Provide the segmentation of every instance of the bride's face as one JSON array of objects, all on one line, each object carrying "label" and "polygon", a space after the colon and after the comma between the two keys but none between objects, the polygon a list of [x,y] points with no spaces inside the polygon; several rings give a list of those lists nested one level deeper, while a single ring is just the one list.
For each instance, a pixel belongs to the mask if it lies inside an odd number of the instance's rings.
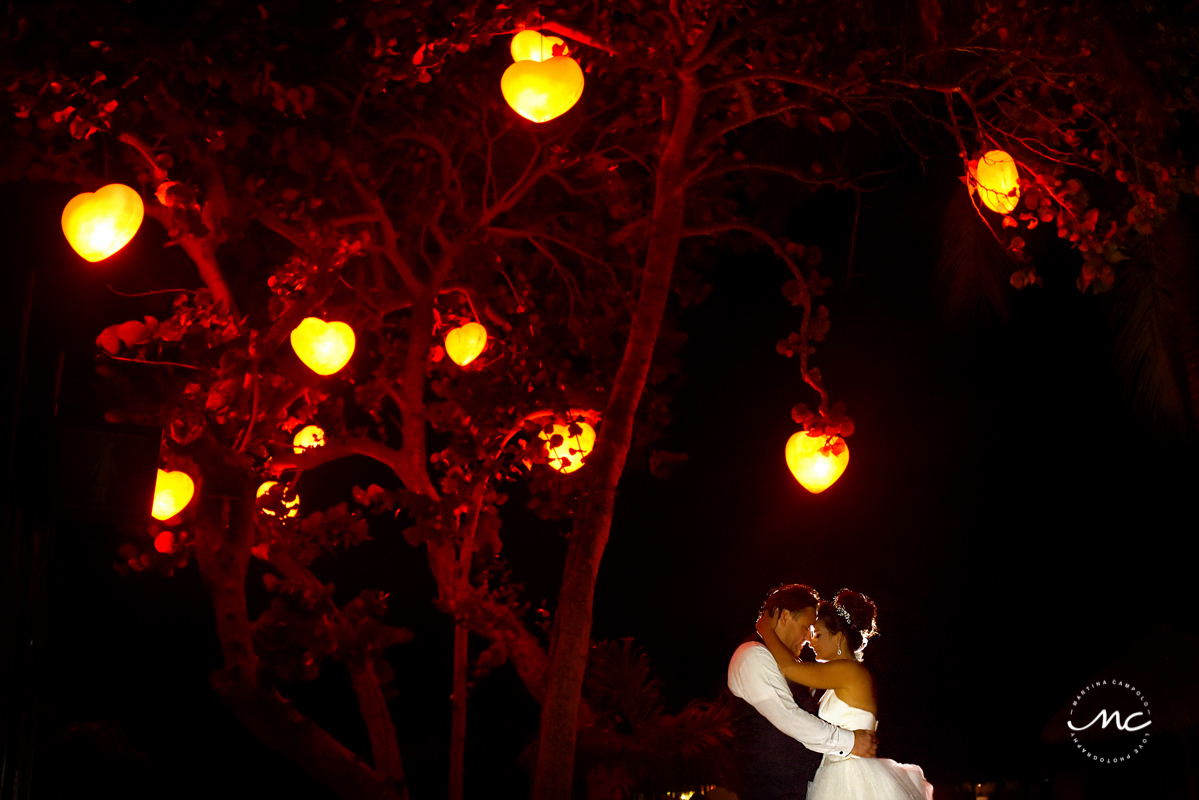
[{"label": "bride's face", "polygon": [[813,633],[810,643],[818,661],[830,661],[836,654],[838,648],[836,638],[830,633],[823,620],[817,620],[813,627]]}]

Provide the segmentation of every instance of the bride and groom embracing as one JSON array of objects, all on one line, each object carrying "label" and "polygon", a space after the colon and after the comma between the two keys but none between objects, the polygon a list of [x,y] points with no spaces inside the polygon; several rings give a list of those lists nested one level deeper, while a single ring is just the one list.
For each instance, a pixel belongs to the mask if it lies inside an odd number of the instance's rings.
[{"label": "bride and groom embracing", "polygon": [[[867,641],[876,631],[874,602],[862,594],[842,589],[832,602],[822,600],[809,586],[794,584],[777,588],[767,596],[757,623],[758,639],[747,641],[736,650],[729,665],[728,686],[732,696],[734,744],[740,780],[738,800],[883,800],[932,800],[932,789],[919,767],[875,758],[876,701],[871,674],[860,661]],[[817,658],[816,663],[798,660],[804,644],[809,643]],[[818,702],[812,693],[817,689],[825,690]]]}]

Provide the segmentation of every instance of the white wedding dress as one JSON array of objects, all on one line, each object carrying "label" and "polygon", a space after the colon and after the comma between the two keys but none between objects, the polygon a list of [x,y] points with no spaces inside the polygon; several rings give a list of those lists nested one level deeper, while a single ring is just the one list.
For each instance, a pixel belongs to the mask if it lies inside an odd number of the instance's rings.
[{"label": "white wedding dress", "polygon": [[[807,793],[807,800],[933,800],[933,786],[926,781],[920,766],[898,763],[889,759],[848,757],[826,754]],[[876,730],[875,714],[845,704],[831,689],[825,691],[819,705],[819,717],[835,725],[850,730]]]}]

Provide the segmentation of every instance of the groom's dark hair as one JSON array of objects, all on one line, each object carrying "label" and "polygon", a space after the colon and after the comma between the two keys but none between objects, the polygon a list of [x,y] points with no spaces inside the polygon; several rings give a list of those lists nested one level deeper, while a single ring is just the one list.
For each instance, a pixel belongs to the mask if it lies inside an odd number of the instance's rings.
[{"label": "groom's dark hair", "polygon": [[820,600],[819,594],[811,587],[801,584],[787,584],[775,588],[767,595],[760,612],[767,615],[775,609],[780,609],[794,614],[806,608],[818,608]]}]

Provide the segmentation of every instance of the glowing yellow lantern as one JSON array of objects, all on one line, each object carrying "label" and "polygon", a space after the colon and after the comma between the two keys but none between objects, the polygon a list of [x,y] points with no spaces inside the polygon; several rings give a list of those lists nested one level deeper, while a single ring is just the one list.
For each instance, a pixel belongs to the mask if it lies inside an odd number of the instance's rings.
[{"label": "glowing yellow lantern", "polygon": [[63,231],[72,248],[87,261],[96,262],[106,259],[126,245],[138,231],[144,216],[144,206],[141,198],[135,190],[123,184],[109,184],[92,193],[86,192],[75,196],[64,208],[61,222]]},{"label": "glowing yellow lantern", "polygon": [[[288,518],[295,517],[299,511],[298,507],[300,503],[300,499],[298,495],[294,496],[289,502],[285,494],[281,501],[284,508],[288,509],[285,515]],[[277,485],[277,481],[266,481],[259,486],[256,493],[256,498],[261,498]],[[270,516],[276,516],[276,512],[272,509],[262,508],[261,512]]]},{"label": "glowing yellow lantern", "polygon": [[325,443],[325,432],[318,426],[314,425],[310,425],[303,428],[297,433],[293,439],[293,448],[295,453],[302,453],[306,449],[323,446]]},{"label": "glowing yellow lantern", "polygon": [[990,209],[1001,214],[1008,214],[1017,207],[1020,197],[1019,179],[1017,167],[1012,156],[1003,151],[995,150],[986,153],[979,159],[976,171],[975,184],[982,202]]},{"label": "glowing yellow lantern", "polygon": [[195,487],[193,480],[187,473],[180,471],[167,471],[159,469],[157,473],[152,511],[151,515],[156,519],[163,521],[171,519],[188,506],[194,495]]},{"label": "glowing yellow lantern", "polygon": [[515,62],[506,69],[501,80],[501,89],[506,102],[519,114],[529,120],[540,123],[556,118],[570,109],[580,99],[584,86],[583,71],[575,60],[567,56],[556,56],[543,61],[528,60]]},{"label": "glowing yellow lantern", "polygon": [[[585,460],[594,447],[596,433],[593,427],[585,422],[575,422],[580,430],[579,436],[571,436],[567,425],[554,424],[550,435],[543,431],[539,433],[540,438],[545,439],[548,456],[548,465],[563,474],[569,474],[584,466]],[[556,447],[550,445],[554,436],[561,436],[562,442]]]},{"label": "glowing yellow lantern", "polygon": [[515,62],[530,60],[540,62],[550,58],[554,56],[553,48],[558,45],[561,49],[559,55],[565,56],[569,54],[569,50],[565,42],[557,37],[543,35],[538,31],[529,29],[518,32],[513,38],[510,47],[511,54]]},{"label": "glowing yellow lantern", "polygon": [[787,464],[795,478],[804,488],[813,493],[820,493],[837,481],[846,468],[849,457],[848,447],[840,437],[831,437],[807,431],[799,431],[790,437],[785,447],[785,456]]},{"label": "glowing yellow lantern", "polygon": [[469,322],[462,326],[449,331],[445,337],[445,346],[446,352],[453,361],[460,366],[466,366],[475,360],[486,348],[487,340],[487,333],[485,327],[476,322]]},{"label": "glowing yellow lantern", "polygon": [[345,323],[336,321],[328,323],[313,317],[307,317],[290,333],[290,339],[293,349],[304,364],[318,374],[326,376],[336,373],[348,363],[355,349],[355,335],[351,327]]}]

